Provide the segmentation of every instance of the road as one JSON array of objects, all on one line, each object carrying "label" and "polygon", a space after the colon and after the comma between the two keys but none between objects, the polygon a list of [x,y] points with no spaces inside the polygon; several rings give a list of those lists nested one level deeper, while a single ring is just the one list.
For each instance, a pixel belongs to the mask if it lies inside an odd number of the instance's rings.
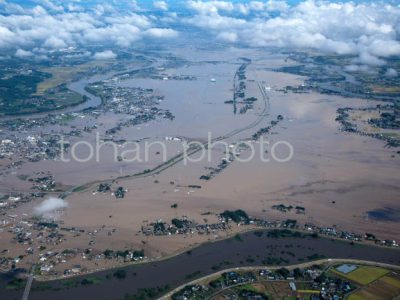
[{"label": "road", "polygon": [[[187,151],[179,154],[173,157],[169,160],[146,172],[137,173],[132,175],[128,175],[117,177],[112,180],[100,180],[87,183],[83,185],[77,186],[67,191],[60,195],[61,198],[65,198],[74,192],[79,191],[83,191],[88,189],[93,188],[101,183],[109,183],[118,180],[135,179],[147,177],[159,174],[163,171],[175,165],[183,160],[185,156],[189,157],[208,147],[209,144],[208,141],[202,143],[199,146],[188,149]],[[262,122],[267,115],[270,110],[270,101],[265,89],[264,85],[258,82],[258,86],[261,94],[264,106],[263,109],[258,116],[256,120],[245,126],[234,130],[222,136],[211,139],[211,143],[224,140],[232,137],[238,134],[253,128]]]},{"label": "road", "polygon": [[34,272],[35,266],[34,264],[31,269],[31,271],[28,277],[27,281],[22,298],[22,300],[28,300],[34,276]]},{"label": "road", "polygon": [[[324,270],[326,271],[334,265],[342,263],[364,265],[368,265],[391,269],[400,270],[400,266],[382,263],[369,261],[350,259],[320,259],[322,260],[311,261],[295,265],[285,266],[264,266],[240,267],[225,269],[217,272],[194,280],[190,282],[184,284],[176,288],[165,295],[157,299],[160,300],[166,300],[170,299],[172,295],[180,290],[184,287],[188,285],[193,285],[200,284],[205,281],[209,279],[217,277],[222,275],[222,273],[234,271],[236,272],[241,271],[251,271],[264,269],[273,270],[279,269],[285,267],[289,269],[300,268],[304,268],[309,267],[313,265],[320,265],[326,263],[328,264]],[[234,287],[230,286],[224,289],[224,290]],[[220,290],[216,293],[218,294],[223,290]]]},{"label": "road", "polygon": [[[163,163],[146,172],[142,172],[134,174],[117,177],[111,180],[98,180],[86,183],[85,184],[73,187],[66,191],[61,193],[54,192],[50,192],[47,194],[58,194],[60,198],[65,198],[74,192],[87,190],[101,183],[112,183],[113,181],[129,179],[135,179],[147,177],[159,174],[165,170],[175,165],[183,160],[185,156],[189,157],[208,147],[209,143],[206,141],[197,146],[191,148],[186,151],[175,156]],[[219,141],[225,140],[245,131],[255,127],[260,124],[270,111],[270,101],[263,84],[258,81],[258,85],[262,98],[263,104],[263,108],[256,119],[256,120],[245,126],[234,130],[221,136],[211,139],[211,143]],[[17,192],[31,192],[31,190],[20,190]]]}]

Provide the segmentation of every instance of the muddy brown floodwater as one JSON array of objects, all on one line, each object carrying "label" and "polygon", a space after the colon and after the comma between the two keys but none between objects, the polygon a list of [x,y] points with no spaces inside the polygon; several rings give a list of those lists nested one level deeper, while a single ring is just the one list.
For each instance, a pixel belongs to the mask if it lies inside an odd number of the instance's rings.
[{"label": "muddy brown floodwater", "polygon": [[[281,114],[284,119],[265,137],[272,144],[281,141],[289,142],[293,147],[295,156],[287,163],[272,161],[266,164],[260,160],[261,150],[255,146],[255,159],[245,163],[236,161],[209,181],[200,180],[200,176],[209,172],[209,168],[216,167],[224,155],[221,149],[214,150],[212,160],[186,164],[178,163],[158,174],[143,178],[129,177],[118,181],[113,188],[120,185],[128,190],[124,199],[117,199],[109,193],[94,193],[95,187],[67,196],[68,207],[58,217],[65,227],[74,227],[89,231],[105,228],[114,230],[112,236],[105,235],[105,231],[97,233],[93,250],[101,252],[110,247],[114,249],[143,248],[149,258],[167,256],[191,245],[206,242],[214,237],[195,236],[146,237],[138,233],[143,225],[161,219],[167,222],[185,216],[203,224],[205,212],[210,216],[208,221],[226,209],[243,209],[252,216],[270,220],[297,219],[301,225],[307,222],[322,226],[335,226],[339,229],[361,234],[371,232],[381,239],[399,239],[399,220],[381,212],[387,208],[398,212],[400,195],[400,161],[395,149],[385,148],[382,141],[340,131],[339,124],[335,121],[337,109],[345,106],[362,107],[374,105],[380,102],[321,94],[314,92],[300,94],[284,91],[286,86],[300,86],[307,78],[273,71],[278,67],[293,64],[286,56],[252,49],[232,49],[214,52],[196,53],[181,50],[178,54],[197,59],[182,67],[167,69],[166,73],[196,76],[197,80],[189,81],[131,78],[117,83],[123,86],[152,88],[156,94],[165,96],[159,108],[169,109],[176,118],[172,121],[163,119],[132,127],[122,129],[115,137],[131,140],[155,139],[164,141],[166,137],[183,136],[190,139],[204,140],[210,130],[213,137],[222,136],[237,129],[244,128],[259,118],[264,106],[257,82],[268,87],[269,107],[268,112],[260,123],[226,139],[230,143],[247,140],[259,129],[269,125]],[[25,164],[1,178],[0,187],[5,189],[26,187],[27,182],[19,180],[16,175],[31,174],[38,171],[50,171],[59,184],[70,187],[98,180],[109,180],[136,173],[157,166],[160,162],[159,149],[152,149],[149,162],[125,163],[112,162],[110,152],[106,148],[103,162],[64,163],[59,160]],[[253,109],[244,114],[234,114],[232,106],[223,102],[231,99],[234,73],[241,63],[240,57],[252,58],[252,62],[247,69],[246,95],[258,97]],[[77,238],[66,234],[64,243],[50,247],[52,251],[61,252],[67,248],[87,248],[93,237],[85,234]],[[31,217],[37,202],[33,201],[8,212],[23,220]],[[112,126],[123,116],[106,113],[96,120],[100,132],[104,133],[107,126]],[[5,230],[0,236],[15,257],[25,253],[26,246],[13,243]],[[305,214],[299,215],[294,212],[282,213],[270,207],[279,204],[305,207]],[[77,263],[89,269],[96,267],[82,259],[57,266],[57,271],[62,272]],[[192,265],[177,265],[173,270],[182,274],[197,265],[191,260]],[[180,153],[178,145],[170,145],[168,159]],[[161,271],[151,275],[168,278],[171,272]],[[191,190],[188,185],[200,185],[201,189]],[[86,289],[102,289],[103,285]],[[319,248],[330,253],[330,248]],[[93,136],[88,136],[88,140],[93,142]],[[170,207],[177,203],[176,210]],[[128,284],[128,280],[117,284]]]}]

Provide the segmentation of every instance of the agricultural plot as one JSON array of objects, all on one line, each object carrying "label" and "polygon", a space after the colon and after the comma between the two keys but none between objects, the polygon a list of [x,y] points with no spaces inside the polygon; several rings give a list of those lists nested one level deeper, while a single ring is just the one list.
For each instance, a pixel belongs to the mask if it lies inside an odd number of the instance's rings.
[{"label": "agricultural plot", "polygon": [[320,290],[318,288],[317,290],[313,288],[312,284],[309,282],[296,282],[296,286],[297,288],[296,292],[296,296],[302,298],[307,299],[311,297],[313,295],[318,295],[320,294]]},{"label": "agricultural plot", "polygon": [[230,299],[234,299],[235,296],[241,298],[244,292],[253,292],[254,294],[263,295],[264,297],[268,297],[268,299],[296,299],[295,293],[290,289],[288,282],[283,282],[285,281],[280,282],[261,282],[245,284],[234,288],[225,290],[212,298],[214,300]]},{"label": "agricultural plot", "polygon": [[331,271],[335,274],[361,285],[366,285],[372,282],[389,273],[389,271],[385,269],[377,267],[365,266],[361,266],[359,267],[353,271],[346,274],[335,270]]},{"label": "agricultural plot", "polygon": [[389,274],[377,280],[371,284],[352,294],[347,298],[350,300],[383,300],[394,299],[400,295],[400,275]]},{"label": "agricultural plot", "polygon": [[66,83],[61,83],[57,86],[38,92],[37,86],[44,82],[51,79],[51,75],[47,73],[31,70],[28,72],[16,72],[12,73],[0,72],[0,87],[0,108],[1,106],[0,115],[11,115],[28,114],[42,112],[46,112],[78,104],[83,102],[87,99],[85,97],[68,89]]},{"label": "agricultural plot", "polygon": [[315,295],[319,295],[320,293],[320,291],[318,290],[297,290],[297,294],[302,296],[303,297]]},{"label": "agricultural plot", "polygon": [[274,299],[281,299],[285,297],[288,297],[293,296],[293,292],[290,288],[288,282],[266,282],[264,283],[265,287],[265,292],[270,295]]},{"label": "agricultural plot", "polygon": [[239,289],[242,289],[251,290],[255,292],[264,294],[266,293],[266,289],[264,284],[260,283],[253,283],[251,284],[247,284],[240,287]]},{"label": "agricultural plot", "polygon": [[85,74],[87,74],[92,70],[94,70],[107,67],[110,63],[105,61],[96,61],[92,62],[89,62],[77,65],[70,66],[50,67],[46,68],[42,68],[41,71],[45,73],[50,75],[49,77],[37,84],[37,95],[43,95],[47,90],[56,88],[56,87],[70,82],[76,79]]}]

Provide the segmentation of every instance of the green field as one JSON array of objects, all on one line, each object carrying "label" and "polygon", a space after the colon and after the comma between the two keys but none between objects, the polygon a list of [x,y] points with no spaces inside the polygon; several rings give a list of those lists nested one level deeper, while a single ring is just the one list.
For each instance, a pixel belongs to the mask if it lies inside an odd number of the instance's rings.
[{"label": "green field", "polygon": [[368,285],[363,287],[352,294],[347,298],[350,300],[376,300],[397,299],[400,295],[400,278],[398,274],[388,274],[381,278]]},{"label": "green field", "polygon": [[83,102],[87,99],[79,94],[68,89],[68,84],[73,81],[78,79],[86,74],[93,74],[103,68],[107,68],[110,63],[106,62],[91,61],[82,64],[70,66],[41,67],[33,64],[31,69],[27,66],[22,64],[11,67],[12,62],[0,62],[0,116],[5,115],[20,115],[44,112],[48,112],[76,105]]},{"label": "green field", "polygon": [[393,278],[393,277],[386,276],[381,279],[384,283],[391,284],[389,285],[395,286],[395,287],[400,289],[400,279]]},{"label": "green field", "polygon": [[366,285],[372,282],[389,273],[389,271],[385,269],[377,267],[364,266],[360,266],[355,270],[347,274],[342,273],[336,270],[331,271],[340,276],[350,280],[361,285]]},{"label": "green field", "polygon": [[351,300],[365,300],[362,295],[354,294],[351,295],[346,299]]},{"label": "green field", "polygon": [[305,294],[318,294],[321,292],[318,290],[297,290],[298,293]]},{"label": "green field", "polygon": [[68,89],[66,84],[62,84],[37,94],[37,85],[46,78],[45,73],[36,72],[32,72],[25,75],[16,75],[0,80],[0,115],[16,115],[50,111],[75,105],[83,102],[87,99],[79,94]]},{"label": "green field", "polygon": [[49,77],[39,83],[38,82],[36,94],[42,95],[48,90],[56,87],[62,84],[68,83],[72,81],[82,74],[89,72],[92,69],[105,67],[111,63],[104,61],[91,61],[80,65],[68,66],[62,66],[43,68],[40,70],[43,72],[50,75]]}]

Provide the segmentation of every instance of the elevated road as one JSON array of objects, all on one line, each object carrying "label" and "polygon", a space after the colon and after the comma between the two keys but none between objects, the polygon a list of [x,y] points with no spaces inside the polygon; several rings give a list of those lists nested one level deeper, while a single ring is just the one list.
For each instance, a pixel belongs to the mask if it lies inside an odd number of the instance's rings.
[{"label": "elevated road", "polygon": [[[66,198],[72,193],[76,191],[83,191],[93,187],[101,183],[109,183],[118,180],[135,179],[147,177],[159,174],[163,171],[173,166],[182,161],[185,157],[189,157],[208,147],[209,145],[208,141],[202,143],[199,145],[191,148],[186,151],[175,156],[163,163],[150,170],[143,172],[137,173],[132,175],[128,175],[117,177],[112,180],[101,180],[95,181],[79,186],[73,188],[67,191],[60,195],[61,198]],[[256,120],[245,126],[234,130],[221,136],[215,138],[210,141],[212,142],[221,141],[232,137],[238,134],[248,130],[255,127],[261,123],[268,114],[270,110],[270,101],[265,89],[264,85],[259,82],[257,82],[262,98],[263,104],[263,108],[256,119]]]},{"label": "elevated road", "polygon": [[22,300],[28,300],[32,284],[34,276],[33,277],[35,266],[34,264],[31,269],[31,271],[27,279],[27,281],[22,298]]}]

